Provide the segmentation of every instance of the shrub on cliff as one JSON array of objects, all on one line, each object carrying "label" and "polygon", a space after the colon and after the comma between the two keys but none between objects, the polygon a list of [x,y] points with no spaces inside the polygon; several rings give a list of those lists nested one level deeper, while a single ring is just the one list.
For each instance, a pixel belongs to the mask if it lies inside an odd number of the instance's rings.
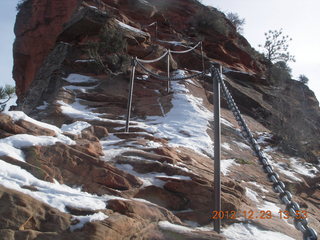
[{"label": "shrub on cliff", "polygon": [[282,61],[278,61],[280,62],[277,62],[270,67],[269,80],[271,83],[279,85],[279,84],[283,83],[283,82],[291,79],[291,75],[292,69],[288,66],[286,62]]},{"label": "shrub on cliff", "polygon": [[127,47],[127,43],[122,32],[118,31],[114,28],[109,26],[106,26],[101,30],[99,35],[100,41],[98,42],[90,42],[88,45],[88,53],[91,58],[95,60],[99,67],[102,71],[106,71],[105,62],[111,66],[112,70],[116,71],[118,70],[122,71],[125,69],[125,65],[129,65],[129,61],[125,51]]},{"label": "shrub on cliff", "polygon": [[243,31],[243,25],[245,24],[245,20],[244,18],[240,18],[238,14],[236,13],[229,12],[226,16],[231,23],[233,24],[236,29],[237,32],[242,33]]},{"label": "shrub on cliff", "polygon": [[5,85],[5,87],[0,87],[0,112],[2,112],[3,111],[5,107],[7,102],[12,98],[15,93],[15,87],[9,85]]},{"label": "shrub on cliff", "polygon": [[123,52],[126,48],[127,47],[127,43],[122,33],[123,32],[118,31],[114,28],[104,27],[101,31],[99,36],[101,40],[99,44],[100,44],[99,48],[100,51],[110,53],[116,53]]},{"label": "shrub on cliff", "polygon": [[270,30],[265,33],[265,43],[259,46],[263,51],[262,53],[267,60],[267,79],[272,83],[277,83],[291,77],[291,69],[287,66],[287,62],[291,61],[295,62],[294,56],[290,54],[288,50],[289,46],[289,43],[292,39],[287,35],[283,35],[282,29],[278,30],[273,30],[275,31]]},{"label": "shrub on cliff", "polygon": [[309,80],[305,75],[301,74],[300,76],[299,74],[298,80],[304,84],[308,84]]},{"label": "shrub on cliff", "polygon": [[205,30],[208,31],[213,30],[223,35],[227,35],[229,31],[228,25],[223,13],[219,12],[216,8],[211,7],[209,8],[205,8],[197,12],[197,13],[194,17],[194,23],[195,27],[201,30]]},{"label": "shrub on cliff", "polygon": [[278,30],[270,30],[267,32],[265,34],[266,39],[264,44],[260,44],[259,47],[262,48],[264,56],[266,57],[268,61],[272,62],[272,63],[281,61],[286,62],[293,61],[294,63],[295,59],[294,56],[290,54],[288,50],[289,46],[289,41],[293,41],[292,40],[288,35],[283,35],[283,33],[282,29]]}]

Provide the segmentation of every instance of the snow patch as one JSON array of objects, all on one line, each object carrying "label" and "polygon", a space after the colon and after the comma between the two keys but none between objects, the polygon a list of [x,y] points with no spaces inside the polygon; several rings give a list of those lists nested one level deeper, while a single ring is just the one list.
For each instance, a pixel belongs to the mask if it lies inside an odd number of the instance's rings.
[{"label": "snow patch", "polygon": [[259,201],[257,197],[258,197],[258,194],[254,191],[246,187],[246,196],[253,201],[257,203],[259,203]]},{"label": "snow patch", "polygon": [[98,80],[90,76],[88,76],[77,74],[71,73],[73,74],[69,74],[67,78],[62,78],[66,81],[73,84],[82,83],[94,83],[98,81]]},{"label": "snow patch", "polygon": [[255,182],[248,182],[248,183],[253,185],[257,187],[257,188],[263,192],[269,192],[265,187]]},{"label": "snow patch", "polygon": [[48,107],[48,103],[45,101],[42,103],[44,104],[39,106],[35,109],[40,110],[44,110]]},{"label": "snow patch", "polygon": [[27,116],[24,112],[20,111],[9,111],[4,113],[12,118],[14,122],[21,120],[24,120],[31,123],[38,125],[38,126],[52,130],[57,134],[62,133],[62,131],[57,127],[53,125],[41,122]]},{"label": "snow patch", "polygon": [[285,240],[294,240],[294,239],[284,234],[277,232],[270,231],[261,229],[253,225],[249,224],[240,223],[236,223],[229,226],[222,231],[223,235],[229,240],[254,240],[258,239],[269,240],[274,240],[278,239]]},{"label": "snow patch", "polygon": [[12,146],[19,149],[21,148],[33,146],[48,146],[56,144],[58,142],[64,143],[69,145],[73,145],[77,143],[74,141],[67,137],[62,135],[59,138],[50,136],[37,136],[26,134],[17,134],[12,136],[11,136],[1,139],[0,138],[0,143],[4,143]]},{"label": "snow patch", "polygon": [[239,164],[235,162],[235,159],[228,159],[224,160],[221,160],[221,172],[225,175],[229,174],[227,173],[230,172],[229,168],[234,165],[239,166]]},{"label": "snow patch", "polygon": [[134,32],[144,35],[147,35],[147,33],[142,31],[141,30],[134,27],[128,25],[116,19],[116,21],[121,28],[124,29]]},{"label": "snow patch", "polygon": [[0,143],[0,156],[7,156],[16,159],[16,160],[24,162],[25,161],[25,157],[23,152],[21,150],[14,147],[6,143]]},{"label": "snow patch", "polygon": [[226,143],[222,143],[221,146],[223,148],[230,151],[232,150],[229,144],[225,142]]},{"label": "snow patch", "polygon": [[159,221],[158,224],[159,227],[163,230],[176,232],[181,233],[189,233],[193,231],[193,229],[183,226],[175,224],[173,224],[167,221]]},{"label": "snow patch", "polygon": [[68,124],[63,124],[61,128],[62,131],[65,132],[77,135],[81,134],[81,131],[91,126],[93,126],[92,125],[86,122],[82,121],[76,121],[76,122],[66,125]]},{"label": "snow patch", "polygon": [[222,124],[223,124],[231,128],[235,128],[233,124],[227,120],[221,117],[220,119]]},{"label": "snow patch", "polygon": [[153,185],[158,187],[162,188],[166,182],[159,179],[160,177],[167,178],[183,180],[191,180],[190,176],[174,175],[170,176],[164,173],[153,172],[149,173],[144,173],[146,174],[139,173],[133,170],[133,166],[129,164],[116,164],[116,166],[117,168],[127,172],[139,178],[143,183],[142,187],[145,187]]},{"label": "snow patch", "polygon": [[[147,121],[155,130],[155,136],[157,137],[169,139],[169,146],[176,147],[187,147],[201,154],[208,156],[213,157],[213,142],[207,132],[213,117],[213,113],[203,106],[203,99],[195,97],[189,94],[189,91],[184,84],[176,82],[172,82],[172,89],[174,93],[172,100],[173,107],[164,117],[154,116],[148,117]],[[182,77],[186,75],[185,71],[179,70],[174,73],[175,77]],[[186,137],[184,133],[188,133],[191,137]]]},{"label": "snow patch", "polygon": [[108,216],[101,212],[99,212],[94,214],[85,216],[74,216],[72,220],[78,220],[79,222],[77,224],[70,227],[70,229],[73,233],[74,230],[82,228],[87,222],[99,221],[103,221],[104,219],[108,218]]},{"label": "snow patch", "polygon": [[306,162],[302,163],[303,162],[298,160],[300,159],[294,157],[290,157],[292,158],[289,158],[290,162],[290,167],[294,169],[295,171],[296,172],[302,175],[310,177],[316,177],[316,175],[317,174],[314,174],[319,172],[319,170],[311,164]]},{"label": "snow patch", "polygon": [[266,201],[265,201],[257,207],[259,208],[259,209],[263,211],[267,211],[269,210],[271,211],[273,216],[278,216],[281,209],[274,203]]},{"label": "snow patch", "polygon": [[[56,182],[52,183],[40,180],[36,178],[31,174],[25,170],[19,167],[0,160],[0,181],[2,185],[8,188],[13,189],[26,194],[55,208],[63,212],[66,212],[66,206],[71,206],[77,208],[84,208],[92,210],[104,209],[106,206],[106,201],[115,198],[111,196],[106,195],[102,196],[93,195],[85,192],[82,192],[80,188],[72,188],[66,185]],[[25,185],[32,186],[36,187],[38,191],[33,191],[23,188],[21,188]]]},{"label": "snow patch", "polygon": [[234,141],[232,142],[235,143],[239,148],[244,149],[249,149],[250,150],[251,149],[250,146],[249,146],[246,144],[242,142]]}]

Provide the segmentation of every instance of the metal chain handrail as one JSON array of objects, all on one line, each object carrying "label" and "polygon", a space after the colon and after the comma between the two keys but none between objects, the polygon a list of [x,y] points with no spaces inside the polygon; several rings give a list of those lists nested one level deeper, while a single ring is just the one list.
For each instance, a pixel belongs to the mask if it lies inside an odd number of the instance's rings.
[{"label": "metal chain handrail", "polygon": [[152,72],[148,69],[141,63],[138,61],[137,60],[137,64],[147,73],[156,78],[165,81],[169,81],[167,80],[174,81],[178,81],[185,80],[201,76],[205,74],[204,72],[200,72],[195,74],[183,77],[171,77],[169,78],[165,76],[162,76]]},{"label": "metal chain handrail", "polygon": [[198,43],[193,47],[192,47],[187,50],[182,51],[178,51],[170,50],[171,53],[180,54],[182,54],[190,52],[196,49],[201,43],[200,41],[199,43]]},{"label": "metal chain handrail", "polygon": [[169,52],[167,49],[166,51],[163,55],[156,59],[149,60],[145,60],[137,58],[136,59],[137,62],[146,63],[153,63],[159,61],[165,57],[166,57]]},{"label": "metal chain handrail", "polygon": [[214,72],[214,76],[217,81],[220,81],[223,94],[227,102],[228,106],[232,112],[238,123],[241,129],[241,134],[247,141],[257,157],[259,158],[260,162],[263,166],[264,171],[268,174],[269,181],[273,183],[273,188],[276,193],[279,193],[279,197],[282,202],[286,205],[286,209],[289,213],[294,219],[294,224],[297,230],[301,231],[303,234],[303,240],[317,240],[317,233],[313,228],[309,227],[307,219],[302,218],[300,219],[299,215],[300,207],[298,203],[292,200],[292,195],[286,188],[284,182],[280,180],[279,175],[274,171],[265,154],[261,149],[259,145],[253,136],[251,132],[241,114],[239,110],[226,85],[220,75],[217,69],[215,67]]}]

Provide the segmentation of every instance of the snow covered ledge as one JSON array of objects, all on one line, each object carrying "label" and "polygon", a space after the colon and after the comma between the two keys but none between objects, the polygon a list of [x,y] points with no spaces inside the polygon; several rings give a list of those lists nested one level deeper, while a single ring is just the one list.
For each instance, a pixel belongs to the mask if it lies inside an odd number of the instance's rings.
[{"label": "snow covered ledge", "polygon": [[69,145],[75,145],[76,142],[64,135],[62,130],[57,127],[53,125],[41,122],[31,118],[24,113],[20,111],[6,111],[2,113],[12,118],[13,122],[16,122],[20,120],[24,120],[31,123],[36,125],[42,128],[48,129],[54,132],[56,136],[45,136],[47,135],[40,136],[36,136],[28,134],[18,134],[4,138],[0,139],[0,156],[8,156],[20,161],[25,161],[25,157],[23,153],[20,149],[22,148],[34,146],[48,146],[56,144],[58,142],[63,143]]}]

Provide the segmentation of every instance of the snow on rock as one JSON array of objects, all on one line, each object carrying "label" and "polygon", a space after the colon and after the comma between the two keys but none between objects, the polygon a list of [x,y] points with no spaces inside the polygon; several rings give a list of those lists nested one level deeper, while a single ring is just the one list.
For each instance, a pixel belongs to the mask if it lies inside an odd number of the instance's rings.
[{"label": "snow on rock", "polygon": [[223,148],[230,151],[232,150],[229,144],[225,142],[226,143],[222,143],[221,146]]},{"label": "snow on rock", "polygon": [[124,29],[134,32],[144,35],[147,35],[147,33],[143,31],[141,31],[141,30],[134,27],[128,25],[116,19],[117,24],[123,29]]},{"label": "snow on rock", "polygon": [[259,195],[254,191],[246,187],[246,196],[254,202],[259,203],[258,197]]},{"label": "snow on rock", "polygon": [[39,106],[35,109],[40,110],[45,110],[48,106],[48,102],[44,101],[43,103],[44,104]]},{"label": "snow on rock", "polygon": [[82,228],[87,222],[99,221],[103,221],[104,219],[108,218],[108,216],[101,212],[99,212],[94,214],[85,216],[74,216],[72,220],[78,220],[79,222],[75,225],[71,226],[70,229],[72,231]]},{"label": "snow on rock", "polygon": [[7,156],[15,159],[19,161],[25,161],[25,157],[23,152],[21,150],[14,147],[6,143],[0,143],[0,156]]},{"label": "snow on rock", "polygon": [[235,162],[235,159],[227,159],[225,160],[221,160],[221,172],[225,175],[227,175],[230,170],[229,169],[230,167],[234,165],[238,165],[238,166],[240,165]]},{"label": "snow on rock", "polygon": [[222,231],[223,235],[229,240],[255,240],[259,239],[268,240],[294,240],[294,239],[284,234],[277,232],[269,231],[261,229],[251,224],[237,223],[236,223],[229,226]]},{"label": "snow on rock", "polygon": [[64,143],[69,145],[73,145],[77,143],[74,141],[67,137],[63,135],[59,137],[45,136],[37,136],[26,134],[17,134],[12,136],[11,136],[1,139],[0,138],[0,143],[4,143],[16,148],[20,149],[21,148],[33,146],[48,146],[56,144],[58,142]]},{"label": "snow on rock", "polygon": [[27,116],[24,112],[20,111],[8,111],[10,112],[5,112],[3,113],[11,117],[13,120],[14,121],[24,120],[31,123],[38,125],[38,126],[52,130],[58,134],[62,133],[61,129],[53,125],[41,122]]},{"label": "snow on rock", "polygon": [[[291,168],[285,167],[284,165],[273,160],[271,156],[265,152],[274,151],[275,151],[274,149],[269,146],[268,145],[267,150],[268,151],[264,150],[264,154],[268,159],[271,165],[276,168],[276,170],[280,172],[285,175],[291,179],[295,181],[301,181],[303,180],[296,176],[295,172],[292,171]],[[274,150],[269,150],[272,149]]]},{"label": "snow on rock", "polygon": [[[154,116],[147,117],[146,123],[152,125],[155,129],[155,136],[169,139],[169,146],[176,147],[182,146],[192,149],[200,154],[204,154],[213,157],[213,142],[207,132],[209,125],[209,121],[212,121],[213,116],[212,112],[207,109],[203,106],[203,99],[195,97],[189,94],[189,91],[184,84],[176,82],[172,82],[173,98],[171,102],[173,106],[169,112],[164,117]],[[180,77],[185,76],[185,71],[179,70],[175,72],[175,77]],[[186,137],[184,133],[188,133],[191,137]]]},{"label": "snow on rock", "polygon": [[173,224],[167,221],[160,221],[159,220],[158,225],[160,228],[160,229],[164,230],[169,231],[180,233],[189,233],[193,231],[193,229],[183,226],[175,224]]},{"label": "snow on rock", "polygon": [[250,150],[251,149],[250,146],[242,142],[234,141],[232,142],[235,143],[239,148],[244,149],[249,149]]},{"label": "snow on rock", "polygon": [[253,185],[259,189],[260,191],[265,192],[269,192],[265,187],[255,182],[248,182],[248,183]]},{"label": "snow on rock", "polygon": [[269,143],[265,140],[271,139],[273,135],[267,132],[255,132],[258,134],[258,138],[255,140],[260,144],[266,144]]},{"label": "snow on rock", "polygon": [[77,121],[71,124],[63,124],[61,128],[62,131],[65,132],[77,135],[81,134],[81,131],[91,126],[92,125],[88,123],[83,121]]},{"label": "snow on rock", "polygon": [[299,161],[299,158],[292,157],[290,158],[289,159],[290,163],[290,167],[296,172],[302,175],[310,177],[315,177],[318,175],[314,174],[319,172],[319,170],[311,164],[306,162],[302,163],[303,162]]},{"label": "snow on rock", "polygon": [[[106,206],[106,201],[112,199],[112,197],[106,195],[102,196],[98,196],[83,192],[78,188],[72,188],[68,186],[63,184],[59,184],[58,182],[52,183],[40,180],[36,178],[31,174],[25,170],[19,167],[5,162],[0,159],[0,181],[2,185],[8,188],[13,189],[26,194],[51,206],[58,209],[63,212],[66,212],[66,206],[70,206],[78,208],[84,208],[92,210],[104,209]],[[33,191],[23,188],[21,188],[26,185],[36,187],[38,191]]]},{"label": "snow on rock", "polygon": [[227,120],[221,117],[221,119],[220,119],[222,124],[223,124],[231,128],[235,128],[233,124]]},{"label": "snow on rock", "polygon": [[59,142],[71,145],[77,144],[68,137],[62,134],[62,130],[57,127],[53,125],[41,122],[33,119],[28,116],[24,113],[20,111],[9,111],[4,113],[12,118],[14,122],[22,120],[32,123],[41,127],[46,128],[52,130],[56,133],[56,137],[50,136],[37,136],[26,134],[18,134],[4,138],[0,139],[0,156],[8,156],[20,161],[25,161],[23,152],[19,149],[26,147],[35,146],[44,146],[53,145]]},{"label": "snow on rock", "polygon": [[60,104],[60,108],[62,112],[62,113],[66,115],[76,119],[78,118],[86,120],[98,120],[103,121],[103,119],[98,116],[103,115],[99,113],[93,113],[92,111],[88,111],[91,109],[87,109],[77,101],[71,104],[68,104],[62,101],[57,101],[57,104]]},{"label": "snow on rock", "polygon": [[73,84],[82,83],[94,83],[98,81],[98,80],[90,76],[88,76],[77,74],[71,73],[73,74],[69,74],[67,78],[62,78],[66,81]]},{"label": "snow on rock", "polygon": [[265,201],[259,205],[258,208],[259,210],[264,211],[271,211],[272,215],[275,217],[279,217],[279,211],[281,211],[281,208],[280,208],[274,203],[267,201]]},{"label": "snow on rock", "polygon": [[133,170],[133,166],[129,164],[116,164],[116,166],[117,168],[127,172],[139,178],[143,183],[142,187],[145,187],[153,185],[161,188],[164,186],[165,182],[157,178],[162,177],[175,179],[186,180],[190,180],[192,179],[188,176],[174,175],[170,176],[166,175],[168,174],[155,172],[145,173],[146,174],[139,173]]},{"label": "snow on rock", "polygon": [[60,108],[63,114],[68,116],[74,119],[76,119],[89,120],[87,121],[94,120],[108,122],[112,122],[121,124],[125,124],[125,120],[113,120],[105,118],[99,117],[105,114],[101,113],[95,113],[91,111],[89,111],[93,109],[87,108],[83,105],[82,105],[77,101],[71,104],[68,104],[62,101],[57,101],[56,103],[60,105]]}]

